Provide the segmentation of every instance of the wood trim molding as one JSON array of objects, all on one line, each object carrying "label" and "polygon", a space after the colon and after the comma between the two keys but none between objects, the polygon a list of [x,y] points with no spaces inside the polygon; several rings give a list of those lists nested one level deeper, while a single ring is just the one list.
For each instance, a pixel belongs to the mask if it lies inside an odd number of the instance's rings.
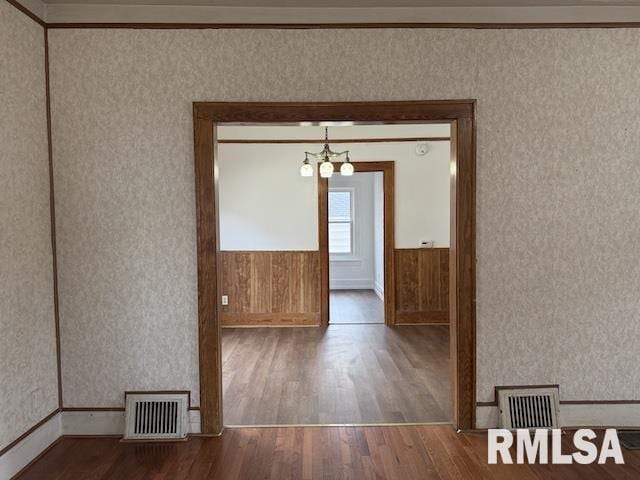
[{"label": "wood trim molding", "polygon": [[[394,231],[395,219],[394,214],[395,182],[393,161],[382,161],[368,162],[352,162],[356,172],[383,172],[384,218],[384,295],[385,325],[395,325],[395,248]],[[321,277],[321,293],[320,297],[321,307],[320,321],[322,326],[329,326],[329,309],[330,293],[329,288],[330,266],[328,246],[328,179],[317,175],[318,187],[318,202],[319,208],[318,223]],[[337,172],[343,163],[334,161],[334,166]]]},{"label": "wood trim molding", "polygon": [[640,404],[640,400],[566,400],[558,402],[562,405],[631,405]]},{"label": "wood trim molding", "polygon": [[220,250],[221,253],[233,253],[239,254],[262,253],[315,253],[318,251],[312,249],[308,250]]},{"label": "wood trim molding", "polygon": [[329,239],[328,238],[328,183],[325,178],[323,182],[318,173],[317,185],[318,197],[318,243],[319,251],[320,273],[320,326],[325,327],[329,325],[330,273],[329,269],[330,259],[328,248]]},{"label": "wood trim molding", "polygon": [[49,414],[26,431],[6,446],[0,450],[0,456],[5,454],[14,447],[31,434],[36,430],[46,423],[52,418],[59,413],[61,409],[57,408]]},{"label": "wood trim molding", "polygon": [[454,424],[460,429],[472,429],[475,424],[475,153],[476,146],[475,127],[475,100],[447,100],[439,101],[280,103],[252,102],[195,102],[193,106],[197,231],[198,275],[198,308],[201,408],[201,429],[204,434],[219,434],[223,429],[220,344],[220,322],[218,308],[219,286],[218,249],[217,179],[214,173],[217,169],[217,159],[215,130],[217,123],[235,122],[241,124],[298,122],[305,121],[337,121],[341,120],[396,123],[419,122],[450,122],[452,127],[451,144],[451,194],[450,303],[451,367]]},{"label": "wood trim molding", "polygon": [[[640,400],[563,400],[559,400],[560,405],[635,405],[640,404]],[[487,402],[477,402],[475,407],[498,407],[497,401],[489,401]]]},{"label": "wood trim molding", "polygon": [[525,22],[519,23],[455,22],[437,23],[425,22],[408,23],[403,22],[379,23],[167,23],[161,23],[147,22],[143,23],[75,22],[53,22],[46,24],[46,28],[57,29],[211,29],[248,29],[295,30],[318,29],[477,29],[481,30],[494,29],[573,29],[577,28],[584,29],[599,28],[603,29],[620,28],[640,28],[640,22],[563,22],[557,23]]},{"label": "wood trim molding", "polygon": [[221,347],[221,325],[218,314],[219,282],[222,268],[218,268],[220,256],[219,249],[219,225],[217,190],[217,179],[215,125],[212,119],[198,119],[198,109],[194,104],[194,134],[197,224],[198,315],[200,406],[203,413],[201,417],[201,433],[221,433],[223,428],[222,417],[222,370]]},{"label": "wood trim molding", "polygon": [[[494,397],[492,401],[480,402],[476,402],[476,406],[478,407],[497,406],[498,404],[499,390],[511,390],[527,388],[559,388],[559,384],[543,384],[541,385],[516,385],[498,386],[494,386]],[[563,404],[562,400],[560,403]]]},{"label": "wood trim molding", "polygon": [[60,319],[59,312],[58,276],[57,259],[56,225],[55,204],[54,175],[52,145],[52,135],[50,81],[49,54],[48,30],[45,27],[44,32],[45,64],[45,88],[46,110],[47,142],[50,197],[50,226],[51,238],[54,312],[56,352],[58,395],[58,404],[59,408],[63,408],[63,391],[61,365]]},{"label": "wood trim molding", "polygon": [[[410,123],[414,122],[433,123],[441,123],[464,118],[469,119],[473,118],[475,100],[465,100],[370,102],[293,102],[289,103],[265,102],[194,102],[195,120],[209,120],[216,123],[254,124],[259,123],[298,123],[302,121],[340,121],[385,122],[392,118],[394,123]],[[385,104],[385,108],[375,108],[376,104]]]},{"label": "wood trim molding", "polygon": [[[640,404],[640,400],[561,400],[558,402],[562,405],[621,405]],[[498,386],[494,387],[494,397],[493,401],[483,402],[477,402],[476,405],[480,407],[487,406],[497,406],[498,392],[500,390],[508,390],[524,388],[560,388],[559,384],[550,384],[548,385],[526,385],[504,386]]]},{"label": "wood trim molding", "polygon": [[471,105],[472,111],[470,116],[461,117],[451,123],[451,159],[450,216],[451,214],[449,269],[450,284],[449,289],[450,341],[450,364],[452,380],[451,385],[454,422],[462,429],[475,428],[475,417],[476,333],[476,277],[475,273],[476,251],[475,227],[476,213],[476,163],[475,159],[476,151],[475,100]]}]

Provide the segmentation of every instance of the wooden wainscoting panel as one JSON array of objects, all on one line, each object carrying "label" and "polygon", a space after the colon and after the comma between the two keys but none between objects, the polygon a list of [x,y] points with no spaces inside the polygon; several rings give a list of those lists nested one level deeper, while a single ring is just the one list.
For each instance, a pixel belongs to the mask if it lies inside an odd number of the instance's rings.
[{"label": "wooden wainscoting panel", "polygon": [[221,316],[223,326],[318,325],[320,320],[320,274],[319,253],[314,251],[221,251],[223,269],[222,294],[229,296],[229,306],[223,306]]},{"label": "wooden wainscoting panel", "polygon": [[[271,312],[272,300],[271,302],[272,286],[272,265],[271,263],[272,255],[268,254],[247,254],[250,258],[250,287],[249,303],[245,308],[239,309],[239,311],[264,312]],[[223,287],[227,284],[223,281]]]},{"label": "wooden wainscoting panel", "polygon": [[396,249],[395,253],[396,261],[396,324],[437,323],[448,323],[449,309],[449,252],[448,248],[438,248],[428,249],[419,248],[415,249]]}]

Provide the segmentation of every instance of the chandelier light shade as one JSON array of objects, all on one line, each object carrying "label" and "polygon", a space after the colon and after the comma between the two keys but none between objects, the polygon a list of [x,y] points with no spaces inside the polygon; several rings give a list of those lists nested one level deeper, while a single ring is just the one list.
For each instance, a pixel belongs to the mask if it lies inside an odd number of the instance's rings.
[{"label": "chandelier light shade", "polygon": [[329,178],[333,175],[334,169],[333,159],[338,159],[344,156],[345,160],[340,169],[340,174],[346,176],[351,176],[354,172],[354,167],[349,158],[349,151],[336,152],[332,150],[329,145],[328,134],[328,127],[325,127],[325,142],[323,150],[317,153],[309,152],[305,152],[305,159],[300,169],[300,175],[304,177],[309,177],[313,176],[313,168],[309,161],[309,156],[320,162],[319,169],[320,176],[324,178]]},{"label": "chandelier light shade", "polygon": [[334,167],[332,163],[330,162],[328,157],[326,157],[324,161],[320,164],[319,171],[321,177],[326,178],[330,178],[332,175],[334,171]]},{"label": "chandelier light shade", "polygon": [[314,175],[314,171],[313,166],[309,163],[308,156],[309,155],[305,155],[305,159],[300,169],[300,175],[303,177],[311,177]]},{"label": "chandelier light shade", "polygon": [[348,153],[347,153],[346,157],[345,162],[341,165],[340,172],[342,176],[352,176],[354,172],[354,167],[350,160]]}]

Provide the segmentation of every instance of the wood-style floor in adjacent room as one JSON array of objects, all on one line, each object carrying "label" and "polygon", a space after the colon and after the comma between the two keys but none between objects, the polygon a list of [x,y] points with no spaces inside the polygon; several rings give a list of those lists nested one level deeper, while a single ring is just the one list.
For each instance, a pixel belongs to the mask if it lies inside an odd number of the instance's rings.
[{"label": "wood-style floor in adjacent room", "polygon": [[363,323],[384,324],[384,303],[373,290],[330,290],[330,324],[356,324]]},{"label": "wood-style floor in adjacent room", "polygon": [[[20,476],[19,480],[197,480],[205,479],[236,480],[270,479],[275,480],[347,479],[426,480],[462,479],[467,480],[524,480],[593,479],[620,480],[640,478],[640,451],[623,450],[625,465],[615,465],[610,458],[604,465],[487,465],[487,435],[482,433],[457,433],[449,426],[434,426],[331,427],[248,428],[226,430],[221,437],[190,437],[187,442],[146,444],[123,443],[114,438],[77,439],[65,437]],[[563,435],[562,452],[569,453],[575,451],[571,444],[572,435]]]},{"label": "wood-style floor in adjacent room", "polygon": [[450,422],[449,334],[447,326],[406,326],[391,328],[384,325],[331,325],[327,328],[279,328],[223,329],[222,342],[223,372],[223,413],[225,425],[291,425]]}]

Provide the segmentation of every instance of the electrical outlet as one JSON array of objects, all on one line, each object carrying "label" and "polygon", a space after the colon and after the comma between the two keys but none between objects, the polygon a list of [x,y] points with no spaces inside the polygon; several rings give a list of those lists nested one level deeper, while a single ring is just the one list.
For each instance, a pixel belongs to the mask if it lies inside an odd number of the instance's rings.
[{"label": "electrical outlet", "polygon": [[221,303],[223,306],[227,306],[229,303],[229,299],[228,295],[222,295],[221,299]]}]

